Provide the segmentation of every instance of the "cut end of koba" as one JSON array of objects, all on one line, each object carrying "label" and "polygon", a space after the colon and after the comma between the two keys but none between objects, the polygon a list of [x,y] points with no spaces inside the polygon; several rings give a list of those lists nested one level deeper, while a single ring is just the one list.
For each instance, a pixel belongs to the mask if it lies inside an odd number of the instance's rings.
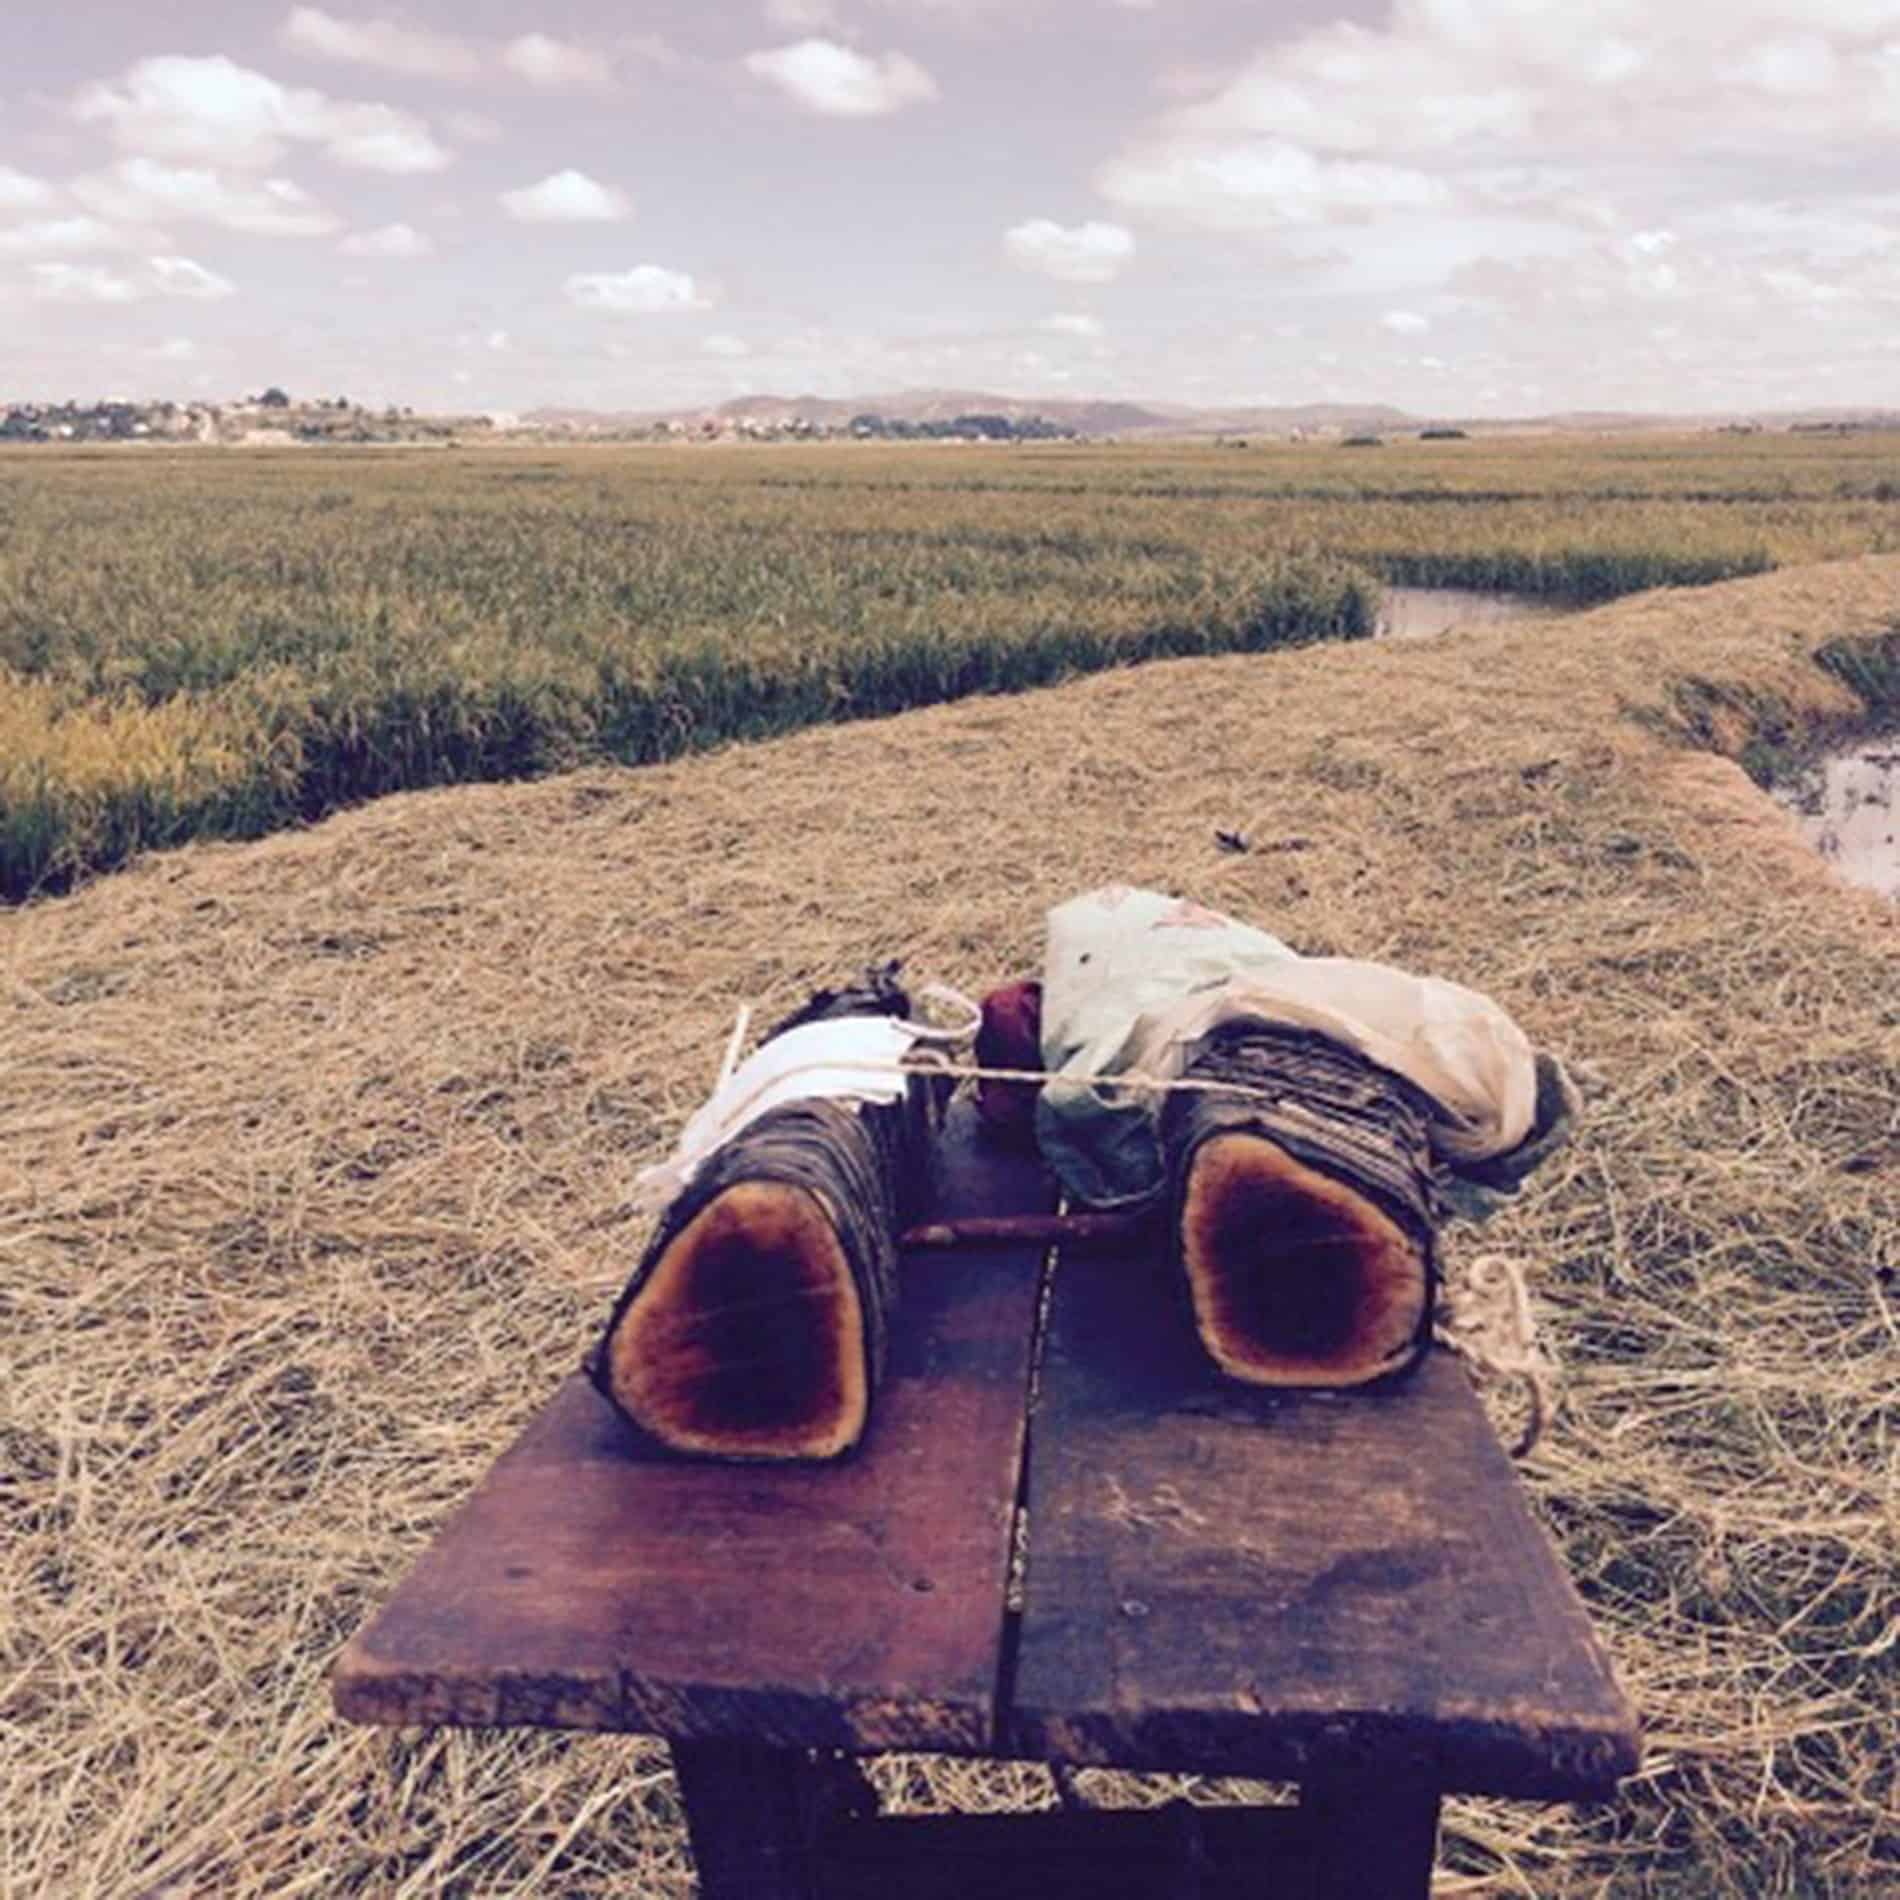
[{"label": "cut end of koba", "polygon": [[1430,1276],[1424,1254],[1393,1219],[1364,1195],[1298,1160],[1272,1141],[1248,1133],[1224,1133],[1201,1142],[1191,1161],[1181,1213],[1180,1247],[1196,1325],[1208,1354],[1226,1375],[1268,1386],[1344,1387],[1368,1383],[1403,1368],[1418,1351]]},{"label": "cut end of koba", "polygon": [[816,1198],[804,1188],[766,1181],[740,1181],[717,1195],[668,1244],[605,1343],[601,1373],[612,1399],[653,1438],[683,1453],[754,1459],[825,1459],[849,1450],[863,1434],[869,1403],[863,1311],[839,1235]]}]

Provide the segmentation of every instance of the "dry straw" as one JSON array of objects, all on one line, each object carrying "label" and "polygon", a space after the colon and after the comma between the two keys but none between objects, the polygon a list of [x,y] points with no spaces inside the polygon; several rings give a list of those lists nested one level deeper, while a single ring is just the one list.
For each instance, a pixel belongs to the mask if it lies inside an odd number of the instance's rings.
[{"label": "dry straw", "polygon": [[[1893,912],[1834,886],[1721,751],[1800,742],[1865,710],[1813,657],[1826,641],[1874,638],[1900,618],[1900,560],[1882,557],[1635,601],[1534,631],[1171,664],[648,768],[405,796],[254,846],[194,847],[0,919],[0,1289],[9,1348],[0,1463],[0,1889],[19,1896],[686,1895],[689,1870],[663,1750],[642,1740],[346,1730],[328,1712],[324,1667],[483,1469],[574,1362],[643,1237],[615,1208],[705,1090],[707,1059],[741,998],[773,1009],[885,955],[977,989],[1033,961],[1043,906],[1110,877],[1183,888],[1317,950],[1385,958],[1486,988],[1587,1080],[1587,1126],[1482,1242],[1536,1263],[1537,1313],[1569,1370],[1565,1399],[1526,1475],[1648,1724],[1649,1766],[1616,1807],[1591,1813],[1460,1802],[1447,1812],[1443,1892],[1559,1895],[1886,1892],[1900,1876],[1900,1434],[1900,986]],[[898,1759],[880,1769],[895,1802],[1006,1806],[1055,1798],[1040,1770]],[[1160,1784],[1084,1776],[1086,1799],[1151,1800]],[[1215,829],[1245,830],[1251,853],[1221,853]]]}]

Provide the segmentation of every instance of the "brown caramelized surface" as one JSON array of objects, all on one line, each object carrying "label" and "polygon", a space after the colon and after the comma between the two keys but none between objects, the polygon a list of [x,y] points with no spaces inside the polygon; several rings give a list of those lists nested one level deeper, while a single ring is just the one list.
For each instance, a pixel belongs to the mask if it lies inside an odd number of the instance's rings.
[{"label": "brown caramelized surface", "polygon": [[1403,1363],[1418,1332],[1426,1290],[1426,1269],[1417,1249],[1391,1218],[1364,1197],[1256,1135],[1223,1133],[1203,1143],[1192,1162],[1182,1216],[1182,1253],[1198,1331],[1210,1355],[1226,1374],[1252,1383],[1295,1386],[1353,1385],[1375,1378]]},{"label": "brown caramelized surface", "polygon": [[743,1181],[718,1195],[671,1241],[609,1343],[609,1375],[615,1399],[655,1437],[683,1451],[747,1458],[828,1458],[848,1448],[862,1433],[867,1405],[862,1310],[838,1236],[815,1198],[801,1187]]}]

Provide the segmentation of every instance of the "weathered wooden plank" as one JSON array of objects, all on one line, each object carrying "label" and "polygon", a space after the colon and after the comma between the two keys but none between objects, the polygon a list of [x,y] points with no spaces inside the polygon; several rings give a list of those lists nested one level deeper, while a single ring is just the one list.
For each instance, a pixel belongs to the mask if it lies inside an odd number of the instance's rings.
[{"label": "weathered wooden plank", "polygon": [[1058,1267],[1030,1447],[1027,1600],[1003,1742],[1009,1752],[1051,1760],[1226,1772],[1556,1798],[1601,1797],[1638,1762],[1635,1720],[1458,1362],[1437,1352],[1399,1386],[1349,1395],[1270,1394],[1224,1381],[1205,1360],[1168,1271],[1153,1253]]},{"label": "weathered wooden plank", "polygon": [[[381,1614],[348,1645],[332,1676],[340,1713],[373,1723],[515,1723],[654,1732],[675,1738],[743,1737],[760,1744],[979,1751],[992,1738],[1005,1591],[1040,1270],[1037,1250],[1014,1246],[907,1260],[884,1386],[864,1445],[833,1466],[728,1466],[672,1459],[641,1441],[579,1375],[570,1380],[424,1554]],[[939,1147],[937,1200],[941,1214],[1035,1212],[1052,1204],[1039,1166],[978,1142],[971,1113],[956,1111]]]}]

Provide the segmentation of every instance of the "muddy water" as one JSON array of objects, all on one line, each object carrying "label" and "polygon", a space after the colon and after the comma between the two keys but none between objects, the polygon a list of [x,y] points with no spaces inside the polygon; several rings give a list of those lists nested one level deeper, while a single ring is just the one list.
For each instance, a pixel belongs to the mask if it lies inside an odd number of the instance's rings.
[{"label": "muddy water", "polygon": [[1862,742],[1826,756],[1774,794],[1795,815],[1806,838],[1843,877],[1893,899],[1900,899],[1900,733]]},{"label": "muddy water", "polygon": [[1376,637],[1402,639],[1429,637],[1452,629],[1511,621],[1550,620],[1572,610],[1532,596],[1508,593],[1484,593],[1458,589],[1387,587],[1384,592],[1382,609],[1376,629]]}]

